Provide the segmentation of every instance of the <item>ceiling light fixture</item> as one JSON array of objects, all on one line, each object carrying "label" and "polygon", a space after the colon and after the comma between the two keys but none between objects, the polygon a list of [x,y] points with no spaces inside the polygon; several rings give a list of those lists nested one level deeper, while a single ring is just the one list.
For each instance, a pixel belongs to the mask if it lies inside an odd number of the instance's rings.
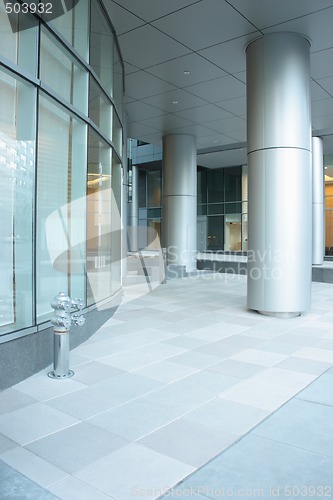
[{"label": "ceiling light fixture", "polygon": [[178,102],[177,100],[173,100],[175,101],[171,101],[173,102],[171,103],[175,105],[179,103]]},{"label": "ceiling light fixture", "polygon": [[190,71],[186,70],[184,70],[184,75],[189,75],[190,73]]}]

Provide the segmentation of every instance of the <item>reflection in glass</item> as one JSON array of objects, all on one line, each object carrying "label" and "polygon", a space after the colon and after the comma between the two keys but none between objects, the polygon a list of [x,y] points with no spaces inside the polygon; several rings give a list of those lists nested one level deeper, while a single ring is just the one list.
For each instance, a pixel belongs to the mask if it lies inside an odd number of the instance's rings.
[{"label": "reflection in glass", "polygon": [[30,74],[36,77],[37,65],[37,48],[38,30],[35,19],[32,15],[24,14],[13,14],[12,17],[13,21],[17,27],[17,31],[13,32],[8,16],[5,10],[5,2],[0,2],[0,49],[3,56]]},{"label": "reflection in glass", "polygon": [[41,80],[50,87],[68,102],[76,107],[82,112],[87,114],[88,73],[82,65],[76,61],[74,57],[70,55],[47,29],[43,27],[41,34],[41,49],[40,76]]},{"label": "reflection in glass", "polygon": [[88,145],[87,216],[87,270],[88,274],[87,291],[87,301],[89,305],[111,296],[112,292],[111,283],[111,202],[112,195],[111,186],[111,176],[112,152],[111,147],[98,136],[95,131],[89,128]]},{"label": "reflection in glass", "polygon": [[86,145],[86,125],[72,116],[63,108],[55,104],[41,93],[39,103],[38,177],[37,181],[37,247],[36,251],[37,259],[37,315],[40,320],[47,319],[51,313],[50,300],[61,291],[85,299],[85,185]]},{"label": "reflection in glass", "polygon": [[112,30],[104,15],[98,2],[91,2],[91,22],[90,45],[90,66],[92,67],[100,81],[104,89],[109,96],[113,96],[113,45],[114,43]]},{"label": "reflection in glass", "polygon": [[1,333],[33,325],[33,305],[32,301],[33,279],[33,239],[35,150],[35,114],[36,90],[31,86],[26,84],[3,72],[0,77],[1,120],[0,143],[0,214],[1,218],[0,231],[0,278],[1,282],[0,297],[0,329]]}]

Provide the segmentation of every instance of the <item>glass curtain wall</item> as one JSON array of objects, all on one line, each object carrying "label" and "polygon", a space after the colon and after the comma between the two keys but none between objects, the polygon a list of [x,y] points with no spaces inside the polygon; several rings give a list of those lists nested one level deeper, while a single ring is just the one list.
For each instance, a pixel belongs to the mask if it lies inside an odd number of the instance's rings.
[{"label": "glass curtain wall", "polygon": [[61,291],[84,299],[89,306],[108,298],[121,288],[120,257],[122,150],[123,145],[122,124],[123,67],[111,25],[99,0],[79,0],[73,9],[49,22],[29,14],[16,15],[14,21],[18,30],[13,31],[4,8],[4,3],[0,2],[0,87],[1,109],[0,135],[0,214],[2,221],[0,228],[0,276],[2,284],[0,295],[0,335],[31,327],[47,321],[52,313],[50,302],[55,295]]},{"label": "glass curtain wall", "polygon": [[0,277],[1,281],[0,302],[0,331],[10,331],[20,328],[31,326],[34,320],[33,309],[33,239],[34,235],[33,216],[35,208],[34,196],[35,163],[36,141],[36,88],[4,71],[0,75],[1,118],[0,143],[0,214],[1,218],[0,231]]},{"label": "glass curtain wall", "polygon": [[333,256],[333,155],[324,155],[324,168],[325,190],[325,256]]}]

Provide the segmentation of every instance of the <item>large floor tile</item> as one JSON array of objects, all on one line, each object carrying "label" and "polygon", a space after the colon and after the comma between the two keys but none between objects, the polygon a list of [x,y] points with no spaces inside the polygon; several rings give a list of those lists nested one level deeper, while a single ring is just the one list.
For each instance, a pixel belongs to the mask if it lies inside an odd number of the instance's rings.
[{"label": "large floor tile", "polygon": [[[196,490],[210,498],[222,498],[227,497],[236,498],[240,496],[265,499],[274,498],[310,498],[310,489],[306,490],[310,485],[316,488],[314,498],[323,498],[320,494],[320,486],[332,485],[332,458],[282,443],[250,434],[223,453],[216,459],[196,473],[192,475],[179,486],[184,491]],[[291,487],[295,488],[294,495]]]},{"label": "large floor tile", "polygon": [[87,386],[95,383],[112,377],[119,374],[123,372],[118,369],[102,363],[95,361],[90,361],[90,362],[83,364],[79,366],[75,369],[75,380]]},{"label": "large floor tile", "polygon": [[31,377],[16,385],[15,389],[23,393],[40,401],[45,401],[64,394],[71,393],[84,388],[86,386],[73,378],[61,380],[61,381],[44,376],[45,377]]},{"label": "large floor tile", "polygon": [[266,367],[262,365],[256,365],[252,363],[248,363],[231,359],[225,359],[218,363],[208,367],[207,370],[210,371],[239,378],[240,379],[245,379],[254,375],[266,369]]},{"label": "large floor tile", "polygon": [[214,364],[219,363],[220,359],[217,355],[213,355],[199,352],[195,351],[190,351],[174,356],[167,361],[195,368],[201,369],[206,368]]},{"label": "large floor tile", "polygon": [[288,404],[281,408],[266,421],[261,424],[254,432],[259,435],[273,440],[282,442],[317,453],[333,457],[333,408],[330,406],[323,405],[297,399],[293,399]]},{"label": "large floor tile", "polygon": [[52,434],[27,445],[26,448],[63,471],[71,473],[80,469],[109,454],[113,451],[126,445],[127,441],[111,433],[90,424],[83,422],[74,426]]},{"label": "large floor tile", "polygon": [[2,460],[22,474],[28,477],[36,483],[46,488],[53,483],[67,477],[67,474],[63,471],[22,447],[16,447],[0,455]]},{"label": "large floor tile", "polygon": [[322,375],[308,387],[298,394],[297,398],[332,406],[333,408],[333,371],[331,370]]},{"label": "large floor tile", "polygon": [[239,361],[243,361],[249,363],[253,363],[257,365],[269,366],[273,366],[287,357],[287,354],[280,354],[271,352],[267,352],[256,349],[247,349],[231,356],[231,358]]},{"label": "large floor tile", "polygon": [[56,495],[62,500],[110,500],[111,497],[108,495],[80,480],[72,476],[69,476],[64,479],[57,482],[48,488],[48,490]]},{"label": "large floor tile", "polygon": [[69,395],[66,395],[50,400],[46,404],[51,407],[67,413],[80,420],[84,420],[114,407],[123,402],[123,398],[114,397],[109,393],[105,393],[92,386]]},{"label": "large floor tile", "polygon": [[166,408],[156,406],[152,407],[146,404],[138,404],[138,399],[129,403],[117,407],[113,409],[102,413],[88,420],[88,422],[96,426],[118,435],[129,441],[135,441],[165,425],[175,418],[173,415],[169,416],[168,412],[162,411]]},{"label": "large floor tile", "polygon": [[194,422],[200,423],[208,427],[221,430],[238,435],[243,435],[254,427],[269,415],[269,411],[239,403],[218,398],[215,398],[196,409],[186,415],[186,420],[190,420]]},{"label": "large floor tile", "polygon": [[266,384],[271,384],[289,388],[295,389],[295,393],[299,391],[305,387],[313,381],[316,377],[315,375],[305,374],[301,372],[292,371],[279,368],[275,367],[270,367],[255,375],[251,379],[251,381]]},{"label": "large floor tile", "polygon": [[331,363],[327,363],[322,361],[311,360],[303,358],[299,358],[295,356],[291,356],[274,365],[277,368],[281,368],[287,370],[310,374],[319,375],[323,373],[331,367]]},{"label": "large floor tile", "polygon": [[17,445],[18,444],[11,440],[7,437],[0,433],[0,454],[8,450],[17,446]]},{"label": "large floor tile", "polygon": [[238,436],[222,430],[206,426],[206,425],[189,420],[186,418],[179,419],[139,440],[138,442],[153,449],[158,452],[193,466],[198,467],[204,464],[211,458],[216,455],[236,440]]},{"label": "large floor tile", "polygon": [[180,347],[164,344],[166,343],[157,342],[139,348],[105,357],[101,357],[101,361],[104,363],[123,370],[131,371],[160,360],[168,359],[178,354],[186,351],[186,349]]},{"label": "large floor tile", "polygon": [[0,416],[0,427],[3,434],[19,444],[23,445],[52,433],[70,426],[78,422],[78,420],[67,414],[52,408],[42,403],[38,403],[31,406],[26,407],[4,415]]},{"label": "large floor tile", "polygon": [[17,390],[16,390],[18,386],[15,386],[15,389],[10,388],[0,393],[0,414],[8,413],[16,410],[33,404],[37,402],[35,398],[27,395]]},{"label": "large floor tile", "polygon": [[131,500],[136,497],[145,500],[152,500],[158,497],[179,481],[194,471],[194,467],[188,465],[166,456],[144,446],[136,444],[130,444],[74,474],[75,476],[94,487],[118,500]]},{"label": "large floor tile", "polygon": [[295,388],[283,387],[276,384],[275,385],[266,383],[256,382],[251,379],[248,379],[227,390],[218,396],[221,398],[259,408],[270,411],[274,411],[287,401],[296,394]]},{"label": "large floor tile", "polygon": [[184,365],[167,361],[159,361],[159,362],[151,364],[137,370],[133,371],[133,374],[137,374],[143,376],[157,380],[164,383],[169,383],[183,378],[198,371],[198,369]]}]

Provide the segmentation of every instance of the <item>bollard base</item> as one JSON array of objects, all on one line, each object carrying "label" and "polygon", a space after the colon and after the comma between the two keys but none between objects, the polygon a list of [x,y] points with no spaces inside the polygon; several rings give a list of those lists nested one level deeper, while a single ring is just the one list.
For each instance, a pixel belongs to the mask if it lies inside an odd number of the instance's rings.
[{"label": "bollard base", "polygon": [[74,375],[74,371],[70,370],[68,372],[62,375],[58,375],[53,371],[52,371],[48,373],[48,377],[55,379],[64,379],[72,377]]}]

